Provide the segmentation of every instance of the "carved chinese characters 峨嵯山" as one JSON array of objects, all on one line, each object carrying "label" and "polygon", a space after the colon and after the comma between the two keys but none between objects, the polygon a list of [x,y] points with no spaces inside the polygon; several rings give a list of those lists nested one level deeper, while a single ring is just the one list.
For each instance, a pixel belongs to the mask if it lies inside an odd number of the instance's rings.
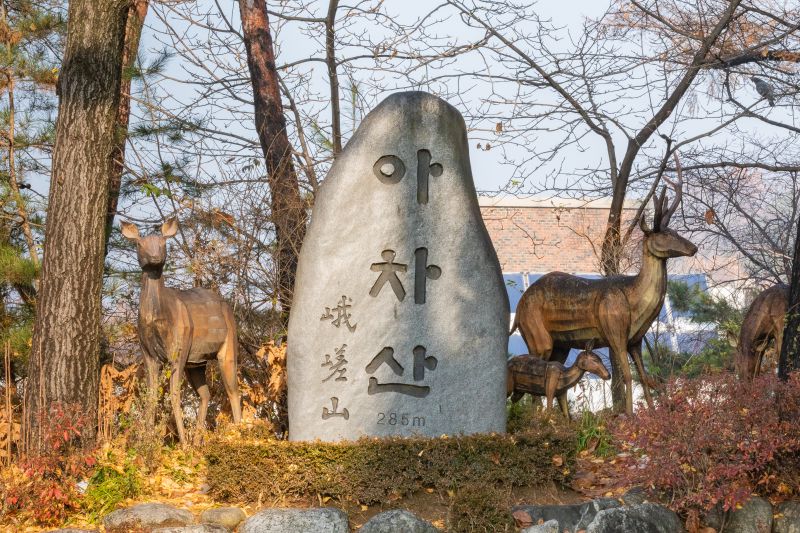
[{"label": "carved chinese characters \u5ce8\u5d6f\u5c71", "polygon": [[343,408],[341,412],[338,409],[338,405],[339,399],[336,397],[331,397],[330,399],[332,408],[330,410],[326,407],[323,408],[322,417],[323,420],[326,420],[330,418],[337,417],[343,418],[345,420],[349,420],[349,412],[347,408]]},{"label": "carved chinese characters \u5ce8\u5d6f\u5c71", "polygon": [[325,307],[325,311],[319,320],[330,320],[332,325],[333,325],[338,329],[343,323],[351,333],[356,330],[357,324],[351,324],[350,319],[352,316],[349,310],[352,306],[352,299],[342,294],[341,300],[333,310],[333,313],[330,307]]},{"label": "carved chinese characters \u5ce8\u5d6f\u5c71", "polygon": [[329,381],[335,374],[336,376],[335,381],[347,381],[345,374],[347,370],[345,366],[348,362],[345,358],[345,348],[348,346],[344,343],[341,347],[336,349],[335,352],[336,357],[335,361],[332,359],[330,354],[325,354],[325,360],[321,365],[321,367],[329,367],[330,374],[326,378],[322,380],[323,383]]}]

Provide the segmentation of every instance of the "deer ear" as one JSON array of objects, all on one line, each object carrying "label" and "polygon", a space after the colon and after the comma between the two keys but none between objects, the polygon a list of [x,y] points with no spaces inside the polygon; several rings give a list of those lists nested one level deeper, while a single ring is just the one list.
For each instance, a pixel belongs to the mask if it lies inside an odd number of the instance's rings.
[{"label": "deer ear", "polygon": [[176,235],[178,227],[177,220],[174,216],[162,224],[161,231],[162,235],[166,238],[172,237]]},{"label": "deer ear", "polygon": [[139,233],[138,229],[134,224],[122,221],[121,224],[121,232],[124,236],[130,240],[135,241],[139,240]]},{"label": "deer ear", "polygon": [[648,227],[647,223],[645,219],[645,213],[643,212],[641,217],[639,219],[639,225],[642,232],[646,235],[652,233],[652,229]]}]

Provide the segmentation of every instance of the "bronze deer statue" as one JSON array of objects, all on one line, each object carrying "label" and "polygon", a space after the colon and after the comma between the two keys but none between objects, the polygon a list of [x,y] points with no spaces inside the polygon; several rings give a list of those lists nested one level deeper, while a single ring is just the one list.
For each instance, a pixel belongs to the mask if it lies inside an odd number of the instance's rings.
[{"label": "bronze deer statue", "polygon": [[[156,391],[160,368],[163,363],[169,364],[171,370],[169,388],[170,400],[180,442],[186,444],[180,393],[184,370],[189,383],[201,399],[197,420],[197,440],[204,428],[210,394],[205,375],[207,362],[215,357],[219,362],[223,384],[230,402],[234,423],[241,420],[240,394],[237,379],[238,343],[233,311],[217,292],[201,288],[182,290],[165,287],[163,273],[166,257],[166,241],[177,233],[177,221],[172,217],[161,226],[161,234],[141,237],[135,225],[122,221],[122,234],[137,245],[138,262],[143,272],[138,319],[138,334],[143,352],[149,390]],[[150,424],[154,423],[155,411],[147,413]]]},{"label": "bronze deer statue", "polygon": [[511,401],[516,403],[527,393],[537,396],[545,396],[547,403],[547,409],[552,409],[553,398],[558,397],[560,406],[565,416],[569,419],[569,412],[567,402],[563,401],[568,390],[577,384],[587,371],[605,380],[610,379],[610,374],[599,355],[590,350],[584,350],[578,356],[574,364],[568,368],[558,361],[546,361],[536,356],[526,355],[515,356],[508,361],[507,380],[507,394]]},{"label": "bronze deer statue", "polygon": [[763,358],[770,340],[774,339],[776,356],[780,358],[784,328],[784,322],[789,300],[789,287],[783,284],[779,284],[764,290],[756,297],[747,310],[742,323],[737,350],[735,356],[735,367],[737,375],[744,379],[752,379],[759,374]]},{"label": "bronze deer statue", "polygon": [[609,347],[624,382],[626,390],[626,412],[631,415],[633,408],[632,379],[628,353],[633,358],[642,381],[646,401],[651,405],[650,384],[642,360],[642,340],[662,307],[667,287],[666,263],[669,258],[695,255],[697,247],[667,226],[681,202],[682,180],[679,172],[677,182],[664,179],[675,192],[671,205],[667,208],[667,187],[663,188],[659,198],[654,196],[654,220],[652,229],[647,227],[643,216],[639,219],[643,235],[641,270],[637,275],[623,275],[597,279],[587,279],[560,272],[546,274],[530,286],[521,297],[510,334],[518,328],[530,352],[544,359],[565,362],[571,348],[583,349],[589,342],[595,347]]}]

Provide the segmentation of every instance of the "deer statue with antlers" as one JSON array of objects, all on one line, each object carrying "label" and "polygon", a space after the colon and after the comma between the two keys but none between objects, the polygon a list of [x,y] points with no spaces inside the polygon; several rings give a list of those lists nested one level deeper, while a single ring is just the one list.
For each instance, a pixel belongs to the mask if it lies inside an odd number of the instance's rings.
[{"label": "deer statue with antlers", "polygon": [[625,411],[631,415],[633,407],[632,379],[628,353],[633,359],[642,380],[646,401],[651,405],[650,384],[642,360],[642,341],[652,322],[658,316],[665,297],[667,286],[666,262],[669,258],[695,255],[697,247],[668,227],[671,218],[681,203],[682,178],[679,170],[676,183],[663,178],[675,192],[672,203],[667,208],[667,187],[663,188],[660,196],[654,196],[654,220],[652,228],[647,227],[643,214],[639,221],[643,235],[641,270],[637,275],[623,275],[598,279],[587,279],[560,272],[552,272],[542,277],[530,286],[521,297],[510,334],[518,328],[531,354],[546,359],[564,363],[571,348],[582,349],[590,342],[595,347],[609,347],[626,389]]},{"label": "deer statue with antlers", "polygon": [[[204,426],[210,395],[205,373],[207,361],[216,358],[219,362],[223,384],[231,405],[234,422],[241,421],[241,408],[237,377],[238,341],[232,308],[216,292],[201,288],[182,290],[165,287],[163,273],[166,257],[166,240],[176,234],[178,226],[175,218],[171,218],[162,225],[160,234],[141,237],[135,225],[122,221],[122,234],[137,245],[138,262],[143,272],[138,319],[138,333],[144,356],[149,390],[156,391],[161,364],[168,364],[171,368],[169,394],[179,439],[182,445],[186,444],[180,393],[184,371],[190,384],[202,400],[198,412],[196,440],[200,438]],[[151,408],[147,414],[150,425],[154,423],[155,411]]]}]

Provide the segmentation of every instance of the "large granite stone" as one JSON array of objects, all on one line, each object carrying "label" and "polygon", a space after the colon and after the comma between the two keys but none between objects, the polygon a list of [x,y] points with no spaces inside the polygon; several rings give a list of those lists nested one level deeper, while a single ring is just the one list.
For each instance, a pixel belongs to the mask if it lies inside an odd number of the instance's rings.
[{"label": "large granite stone", "polygon": [[465,123],[457,110],[439,98],[419,91],[393,94],[367,115],[332,167],[316,198],[311,224],[302,247],[289,326],[287,363],[290,439],[335,441],[365,436],[463,434],[505,431],[505,379],[508,320],[508,301],[497,257],[482,221],[470,169]]},{"label": "large granite stone", "polygon": [[339,509],[329,508],[313,508],[311,509],[270,509],[262,511],[248,518],[239,528],[238,533],[349,533],[348,516]]},{"label": "large granite stone", "polygon": [[435,527],[429,522],[422,519],[407,510],[391,510],[375,515],[362,526],[357,533],[439,533],[439,529]]},{"label": "large granite stone", "polygon": [[191,512],[160,503],[144,503],[112,512],[104,517],[103,524],[107,531],[149,530],[161,527],[173,527],[193,524],[194,518]]}]

